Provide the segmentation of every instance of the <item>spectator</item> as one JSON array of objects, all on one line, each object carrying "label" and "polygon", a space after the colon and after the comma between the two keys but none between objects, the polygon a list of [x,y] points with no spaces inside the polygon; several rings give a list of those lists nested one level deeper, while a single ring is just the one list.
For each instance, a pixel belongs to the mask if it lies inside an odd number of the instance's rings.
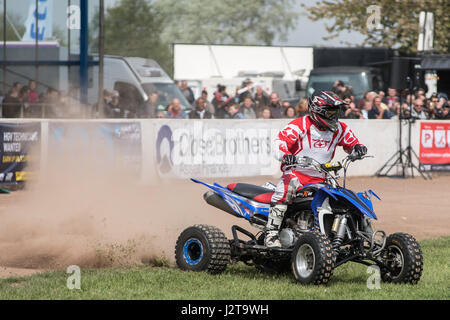
[{"label": "spectator", "polygon": [[120,95],[118,91],[117,90],[113,90],[111,94],[111,99],[108,104],[104,106],[105,116],[109,118],[124,118],[125,114],[124,109],[120,102]]},{"label": "spectator", "polygon": [[187,85],[187,81],[185,80],[184,79],[181,83],[181,88],[180,88],[183,94],[191,105],[195,102],[195,98],[192,89]]},{"label": "spectator", "polygon": [[284,110],[284,109],[280,103],[278,94],[276,92],[272,92],[270,96],[270,102],[269,106],[271,113],[272,118],[283,118]]},{"label": "spectator", "polygon": [[418,88],[416,92],[416,97],[421,97],[421,96],[425,97],[425,89],[421,88]]},{"label": "spectator", "polygon": [[363,116],[361,112],[355,105],[351,98],[348,98],[344,100],[349,104],[346,107],[344,114],[342,118],[347,119],[363,119]]},{"label": "spectator", "polygon": [[254,83],[248,78],[244,80],[242,84],[242,89],[239,90],[239,99],[238,103],[242,103],[247,96],[251,97],[251,85]]},{"label": "spectator", "polygon": [[439,99],[437,95],[435,95],[431,97],[431,106],[433,109],[433,113],[434,119],[440,119],[438,120],[448,119],[448,111],[449,105],[447,100],[443,97]]},{"label": "spectator", "polygon": [[400,106],[400,102],[396,101],[386,110],[384,110],[383,117],[383,119],[395,119],[398,114]]},{"label": "spectator", "polygon": [[62,116],[62,113],[59,107],[59,91],[53,88],[47,88],[47,93],[44,99],[44,106],[43,104],[44,110],[44,117],[47,118],[58,118]]},{"label": "spectator", "polygon": [[388,88],[388,96],[382,98],[382,102],[386,104],[389,108],[392,108],[395,102],[400,102],[400,100],[397,96],[397,90],[393,88]]},{"label": "spectator", "polygon": [[158,102],[159,98],[159,94],[156,91],[151,93],[149,98],[144,104],[144,108],[143,106],[142,114],[139,116],[142,118],[154,118],[156,115],[157,109],[159,105]]},{"label": "spectator", "polygon": [[266,119],[264,120],[270,119],[272,118],[271,109],[268,107],[264,108],[261,112],[260,119]]},{"label": "spectator", "polygon": [[226,87],[222,85],[218,84],[218,90],[215,94],[213,99],[211,103],[212,103],[215,109],[215,114],[217,118],[221,118],[222,119],[226,117],[227,113],[228,103],[230,103],[232,98],[230,98],[228,94],[226,92]]},{"label": "spectator", "polygon": [[375,96],[373,99],[373,104],[371,109],[368,113],[368,118],[371,119],[382,119],[385,111],[381,104],[381,99],[379,96]]},{"label": "spectator", "polygon": [[372,107],[372,106],[371,102],[365,99],[363,99],[363,103],[361,111],[361,113],[363,117],[363,119],[369,119],[369,112],[371,111]]},{"label": "spectator", "polygon": [[349,110],[350,108],[350,104],[352,101],[351,96],[350,96],[346,94],[342,99],[344,101],[348,104],[346,105],[341,106],[339,113],[339,118],[346,118],[346,114],[350,112]]},{"label": "spectator", "polygon": [[441,103],[442,103],[442,111],[438,114],[436,115],[436,119],[441,120],[449,120],[450,118],[450,105],[447,103],[444,104],[443,101],[438,102]]},{"label": "spectator", "polygon": [[308,99],[306,98],[301,98],[298,103],[296,113],[298,116],[299,117],[305,116],[308,112]]},{"label": "spectator", "polygon": [[[106,111],[109,103],[111,100],[111,94],[108,90],[104,89],[103,92],[103,107],[104,113],[108,112]],[[95,118],[99,111],[99,102],[98,102],[92,106],[92,112],[91,116]]]},{"label": "spectator", "polygon": [[174,98],[171,103],[166,114],[166,118],[173,119],[185,119],[187,118],[187,114],[182,110],[182,107],[180,102],[179,99],[175,98]]},{"label": "spectator", "polygon": [[28,86],[30,90],[28,97],[28,101],[31,103],[39,103],[39,98],[37,89],[37,85],[35,80],[30,80]]},{"label": "spectator", "polygon": [[361,110],[365,109],[364,108],[365,101],[368,101],[368,97],[369,91],[366,91],[363,96],[362,99],[360,99],[357,103],[357,107]]},{"label": "spectator", "polygon": [[337,95],[340,96],[345,90],[345,85],[343,81],[341,80],[336,80],[333,85],[333,86],[331,90],[333,92]]},{"label": "spectator", "polygon": [[378,96],[380,97],[382,102],[384,103],[384,101],[383,101],[385,97],[385,92],[383,90],[379,90],[378,92]]},{"label": "spectator", "polygon": [[240,106],[242,107],[240,109],[245,119],[256,119],[256,113],[254,108],[255,106],[251,98],[251,96],[246,96]]},{"label": "spectator", "polygon": [[425,113],[423,109],[423,104],[424,106],[423,100],[419,98],[417,98],[414,102],[413,107],[411,111],[411,117],[417,119],[421,120],[425,120],[427,119],[427,115]]},{"label": "spectator", "polygon": [[6,95],[2,102],[2,117],[5,118],[19,118],[21,114],[21,110],[20,91],[22,87],[20,83],[16,82],[15,82],[12,87],[11,89]]},{"label": "spectator", "polygon": [[208,92],[205,90],[203,90],[201,94],[201,98],[203,98],[206,104],[206,110],[213,115],[214,115],[215,111],[215,109],[211,102],[209,102],[208,97]]},{"label": "spectator", "polygon": [[348,112],[346,116],[347,119],[363,119],[363,114],[362,116],[361,110],[360,110],[355,106],[354,102],[351,102],[350,105]]},{"label": "spectator", "polygon": [[294,107],[290,106],[286,108],[284,114],[284,118],[290,119],[294,119],[298,116],[296,116],[296,111]]},{"label": "spectator", "polygon": [[23,108],[23,112],[24,112],[23,116],[28,117],[30,113],[31,109],[31,106],[29,102],[29,96],[30,90],[28,86],[23,86],[20,91],[19,96],[19,100],[21,101]]},{"label": "spectator", "polygon": [[410,110],[410,106],[405,102],[404,102],[401,104],[399,117],[402,119],[409,119],[411,116]]},{"label": "spectator", "polygon": [[166,114],[166,112],[162,110],[158,110],[156,114],[156,118],[159,119],[164,119]]},{"label": "spectator", "polygon": [[240,108],[238,104],[234,103],[230,105],[228,109],[228,114],[227,118],[230,119],[245,119],[243,114],[240,112]]},{"label": "spectator", "polygon": [[282,101],[282,102],[281,104],[284,109],[284,112],[287,108],[291,107],[291,105],[289,101]]},{"label": "spectator", "polygon": [[258,113],[264,109],[265,107],[269,105],[269,97],[267,93],[263,90],[261,86],[257,85],[256,90],[254,97],[255,105],[255,111]]},{"label": "spectator", "polygon": [[212,119],[213,117],[211,113],[206,110],[206,101],[202,98],[201,97],[196,100],[195,107],[195,109],[190,112],[189,115],[189,119]]}]

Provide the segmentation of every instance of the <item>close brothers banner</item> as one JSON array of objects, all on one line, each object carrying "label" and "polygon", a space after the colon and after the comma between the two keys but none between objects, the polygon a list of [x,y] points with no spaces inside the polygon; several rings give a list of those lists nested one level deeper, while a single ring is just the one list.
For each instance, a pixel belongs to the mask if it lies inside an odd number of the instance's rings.
[{"label": "close brothers banner", "polygon": [[[1,141],[0,152],[1,157],[0,162],[0,184],[11,184],[22,183],[28,179],[30,175],[30,168],[26,168],[29,164],[38,165],[40,156],[41,126],[38,121],[33,123],[0,123],[0,137]],[[33,171],[39,168],[33,167]]]},{"label": "close brothers banner", "polygon": [[222,122],[214,121],[201,121],[189,120],[187,121],[169,121],[156,125],[155,132],[156,159],[157,171],[161,178],[173,178],[208,177],[212,178],[219,177],[231,177],[269,175],[273,175],[279,172],[279,162],[274,158],[272,150],[274,138],[280,129],[280,122],[269,123],[265,121],[260,123],[256,121],[226,121]]},{"label": "close brothers banner", "polygon": [[422,162],[424,170],[439,171],[450,171],[450,122],[422,122],[420,129],[420,161]]}]

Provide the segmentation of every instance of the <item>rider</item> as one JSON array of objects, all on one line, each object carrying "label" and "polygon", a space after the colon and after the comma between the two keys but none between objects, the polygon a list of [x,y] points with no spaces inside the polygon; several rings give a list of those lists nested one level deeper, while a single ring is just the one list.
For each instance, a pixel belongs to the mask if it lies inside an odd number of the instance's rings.
[{"label": "rider", "polygon": [[280,131],[275,141],[276,158],[282,162],[281,166],[282,176],[271,199],[271,203],[268,220],[266,227],[265,245],[269,247],[281,247],[279,236],[279,231],[287,205],[295,196],[298,189],[307,184],[324,182],[324,174],[317,171],[310,165],[299,167],[291,166],[297,164],[297,157],[310,157],[321,163],[328,163],[333,157],[337,146],[342,146],[347,153],[354,153],[359,156],[367,154],[367,148],[361,144],[347,125],[338,120],[340,107],[347,104],[334,93],[330,91],[315,91],[309,100],[309,115],[297,118],[289,123],[285,128]]}]

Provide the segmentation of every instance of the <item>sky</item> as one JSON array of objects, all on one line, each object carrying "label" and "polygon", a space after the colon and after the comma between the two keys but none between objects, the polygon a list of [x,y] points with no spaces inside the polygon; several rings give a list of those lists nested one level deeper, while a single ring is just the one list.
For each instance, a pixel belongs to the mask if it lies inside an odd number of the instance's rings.
[{"label": "sky", "polygon": [[[300,5],[302,3],[308,6],[314,4],[318,0],[297,0],[296,10],[300,14],[295,29],[290,31],[287,37],[287,41],[275,41],[273,45],[306,46],[343,46],[342,41],[346,41],[354,45],[360,45],[364,38],[362,34],[355,32],[342,32],[337,38],[326,41],[321,38],[328,35],[325,26],[325,21],[320,21],[314,22],[306,18],[306,13]],[[29,2],[34,0],[7,0],[7,12],[13,12],[20,20],[24,21],[28,12],[28,8]],[[60,26],[60,28],[65,28],[65,23],[67,15],[65,12],[67,4],[67,0],[53,0],[54,8],[54,15],[53,13],[54,25]],[[98,1],[94,0],[89,0],[89,9],[90,17],[94,11],[94,7],[98,7]],[[105,6],[109,7],[114,5],[119,0],[105,0]],[[0,10],[3,11],[3,0],[0,0]],[[78,4],[79,0],[71,0],[71,4]]]}]

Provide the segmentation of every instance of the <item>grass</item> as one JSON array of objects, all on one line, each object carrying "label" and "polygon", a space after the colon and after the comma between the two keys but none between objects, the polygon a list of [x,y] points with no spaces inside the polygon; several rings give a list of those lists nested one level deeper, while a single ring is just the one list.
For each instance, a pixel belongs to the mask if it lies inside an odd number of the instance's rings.
[{"label": "grass", "polygon": [[253,268],[240,263],[229,266],[223,274],[215,276],[204,273],[185,272],[167,266],[157,267],[145,266],[119,267],[104,269],[81,270],[81,290],[69,290],[66,285],[67,279],[70,275],[62,271],[48,272],[20,278],[15,277],[0,279],[0,299],[163,299],[237,299],[241,300],[250,299],[275,299],[279,300],[304,299],[450,299],[450,237],[443,237],[436,240],[425,240],[420,242],[424,257],[424,272],[418,285],[400,285],[381,283],[380,289],[368,290],[366,283],[371,274],[366,273],[367,267],[352,262],[335,269],[333,277],[327,286],[302,286],[295,283],[291,274],[275,275],[260,272]]}]

